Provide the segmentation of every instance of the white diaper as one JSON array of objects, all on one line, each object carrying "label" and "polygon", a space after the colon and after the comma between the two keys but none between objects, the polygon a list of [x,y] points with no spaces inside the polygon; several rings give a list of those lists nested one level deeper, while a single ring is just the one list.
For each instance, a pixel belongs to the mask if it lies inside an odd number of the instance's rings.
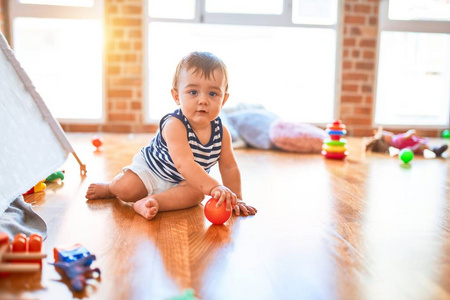
[{"label": "white diaper", "polygon": [[152,172],[145,160],[143,153],[139,151],[133,158],[131,165],[127,166],[122,169],[122,172],[129,170],[133,171],[141,180],[144,184],[148,192],[148,195],[157,194],[167,190],[176,186],[177,184],[166,181],[162,179]]}]

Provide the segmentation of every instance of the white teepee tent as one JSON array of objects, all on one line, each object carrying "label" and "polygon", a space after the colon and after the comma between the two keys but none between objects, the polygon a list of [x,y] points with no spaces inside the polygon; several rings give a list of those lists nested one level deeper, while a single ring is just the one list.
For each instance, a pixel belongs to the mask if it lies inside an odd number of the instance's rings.
[{"label": "white teepee tent", "polygon": [[0,215],[13,200],[62,166],[70,153],[72,153],[80,165],[80,171],[84,176],[86,169],[79,159],[59,124],[53,117],[41,97],[37,92],[30,79],[15,57],[4,36],[0,32],[0,161]]}]

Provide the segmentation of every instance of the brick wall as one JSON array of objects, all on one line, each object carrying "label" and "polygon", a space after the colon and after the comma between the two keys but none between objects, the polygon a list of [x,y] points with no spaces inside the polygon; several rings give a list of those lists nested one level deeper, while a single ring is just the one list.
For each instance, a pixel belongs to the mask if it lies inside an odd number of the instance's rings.
[{"label": "brick wall", "polygon": [[141,0],[129,0],[125,1],[117,0],[106,0],[105,5],[106,43],[105,59],[106,67],[105,87],[106,105],[106,118],[112,128],[110,129],[122,129],[126,131],[130,129],[137,129],[136,124],[142,125],[144,120],[143,111],[143,59],[144,55],[143,50],[143,13],[142,15],[143,3]]},{"label": "brick wall", "polygon": [[376,53],[377,45],[378,23],[378,0],[345,0],[343,13],[342,64],[340,107],[340,117],[347,126],[350,135],[371,135],[374,105]]},{"label": "brick wall", "polygon": [[105,64],[105,124],[63,124],[64,129],[70,131],[96,131],[119,132],[143,132],[156,131],[157,125],[144,124],[143,86],[144,80],[143,60],[144,56],[143,36],[144,32],[143,0],[105,0],[104,4],[105,38],[104,60]]}]

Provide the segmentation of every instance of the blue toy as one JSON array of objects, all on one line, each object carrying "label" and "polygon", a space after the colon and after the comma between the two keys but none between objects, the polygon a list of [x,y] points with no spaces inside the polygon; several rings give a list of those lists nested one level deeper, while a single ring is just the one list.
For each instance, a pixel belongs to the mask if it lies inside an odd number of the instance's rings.
[{"label": "blue toy", "polygon": [[67,248],[54,248],[54,255],[55,263],[49,263],[56,267],[66,275],[70,279],[70,283],[74,291],[79,292],[83,290],[86,285],[86,278],[93,278],[94,272],[100,277],[100,269],[96,268],[92,269],[91,266],[92,262],[96,259],[95,255],[91,254],[85,247],[79,244],[76,244]]}]

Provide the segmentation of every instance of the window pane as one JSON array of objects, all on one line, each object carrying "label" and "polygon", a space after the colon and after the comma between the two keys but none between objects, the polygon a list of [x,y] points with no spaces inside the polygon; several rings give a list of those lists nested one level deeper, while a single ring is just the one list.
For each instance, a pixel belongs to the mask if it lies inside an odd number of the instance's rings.
[{"label": "window pane", "polygon": [[54,116],[58,118],[99,119],[102,115],[102,38],[101,21],[88,20],[47,19],[29,18],[14,18],[14,48],[16,55]]},{"label": "window pane", "polygon": [[149,12],[149,17],[160,18],[186,19],[194,19],[195,15],[195,0],[150,0],[148,4]]},{"label": "window pane", "polygon": [[84,7],[92,7],[94,4],[94,0],[21,0],[18,2],[25,4],[49,5],[65,6]]},{"label": "window pane", "polygon": [[[262,104],[270,111],[278,114],[286,120],[309,122],[326,122],[333,118],[335,86],[335,31],[330,29],[292,28],[277,27],[187,24],[150,22],[149,37],[149,98],[148,113],[151,120],[158,120],[166,113],[177,108],[170,94],[172,78],[177,64],[182,57],[192,51],[209,51],[223,59],[228,68],[229,73],[230,97],[226,106],[236,105],[241,102]],[[167,39],[167,36],[177,36],[177,39]],[[302,43],[292,43],[293,37]]]},{"label": "window pane", "polygon": [[314,24],[329,25],[336,24],[338,0],[293,0],[293,14],[292,19],[293,23],[298,24]]},{"label": "window pane", "polygon": [[206,0],[206,11],[212,13],[225,13],[248,14],[271,14],[278,15],[282,14],[283,8],[283,0],[229,0],[225,1],[221,0]]},{"label": "window pane", "polygon": [[450,21],[450,2],[447,0],[389,0],[389,18],[396,20],[423,20],[446,21]]},{"label": "window pane", "polygon": [[375,120],[377,124],[422,125],[448,125],[450,98],[450,34],[438,34],[407,32],[382,32],[381,37],[377,92],[377,100]]}]

